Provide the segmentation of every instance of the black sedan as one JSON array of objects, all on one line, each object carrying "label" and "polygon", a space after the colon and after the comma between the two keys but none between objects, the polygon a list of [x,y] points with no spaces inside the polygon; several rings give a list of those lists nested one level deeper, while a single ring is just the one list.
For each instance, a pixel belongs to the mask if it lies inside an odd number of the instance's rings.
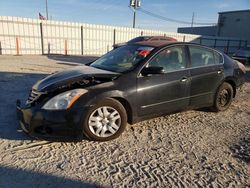
[{"label": "black sedan", "polygon": [[19,100],[17,103],[17,112],[20,124],[24,131],[35,137],[48,139],[55,138],[68,138],[81,139],[84,135],[91,140],[102,141],[110,140],[118,137],[125,129],[127,123],[132,124],[150,118],[187,109],[193,109],[205,107],[210,107],[215,111],[223,111],[228,109],[233,99],[236,95],[237,88],[241,86],[244,82],[245,67],[240,63],[233,60],[225,54],[210,48],[196,44],[172,42],[139,42],[132,44],[123,46],[112,51],[106,54],[87,66],[81,66],[53,74],[39,81],[33,86],[29,97],[23,106]]}]

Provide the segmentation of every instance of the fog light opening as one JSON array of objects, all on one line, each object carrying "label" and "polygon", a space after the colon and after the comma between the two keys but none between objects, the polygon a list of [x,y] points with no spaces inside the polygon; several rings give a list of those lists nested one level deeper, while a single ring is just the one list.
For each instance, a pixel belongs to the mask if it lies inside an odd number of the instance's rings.
[{"label": "fog light opening", "polygon": [[52,129],[49,127],[43,126],[39,126],[41,127],[37,127],[35,130],[35,132],[37,132],[39,134],[44,135],[48,134],[52,134]]}]

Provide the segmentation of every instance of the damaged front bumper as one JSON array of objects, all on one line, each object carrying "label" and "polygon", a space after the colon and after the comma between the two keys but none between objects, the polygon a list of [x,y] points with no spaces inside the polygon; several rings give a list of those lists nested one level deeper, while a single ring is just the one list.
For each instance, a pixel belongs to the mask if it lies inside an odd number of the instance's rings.
[{"label": "damaged front bumper", "polygon": [[18,99],[16,105],[17,117],[20,125],[23,131],[27,133],[31,136],[36,138],[47,139],[57,139],[61,140],[70,139],[77,140],[82,139],[83,135],[82,120],[83,115],[86,109],[82,108],[83,109],[78,109],[72,110],[74,109],[60,110],[45,110],[40,107],[41,106],[22,105]]}]

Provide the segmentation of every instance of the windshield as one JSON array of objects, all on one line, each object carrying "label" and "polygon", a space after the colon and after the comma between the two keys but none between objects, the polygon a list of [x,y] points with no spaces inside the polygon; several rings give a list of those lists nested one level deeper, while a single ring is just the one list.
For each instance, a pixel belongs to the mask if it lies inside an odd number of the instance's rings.
[{"label": "windshield", "polygon": [[125,45],[111,51],[98,59],[91,64],[90,66],[102,69],[120,73],[133,69],[137,64],[148,56],[154,48],[151,47],[131,45]]}]

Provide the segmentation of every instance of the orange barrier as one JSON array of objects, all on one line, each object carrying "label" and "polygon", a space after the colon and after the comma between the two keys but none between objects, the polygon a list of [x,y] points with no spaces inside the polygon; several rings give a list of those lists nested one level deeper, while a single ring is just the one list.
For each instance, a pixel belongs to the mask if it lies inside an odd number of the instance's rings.
[{"label": "orange barrier", "polygon": [[16,54],[17,56],[20,55],[19,52],[20,51],[19,46],[19,39],[20,38],[16,37]]},{"label": "orange barrier", "polygon": [[1,40],[0,43],[0,55],[2,55],[2,49]]},{"label": "orange barrier", "polygon": [[67,40],[65,40],[65,55],[67,55],[67,50],[68,52],[67,45]]}]

